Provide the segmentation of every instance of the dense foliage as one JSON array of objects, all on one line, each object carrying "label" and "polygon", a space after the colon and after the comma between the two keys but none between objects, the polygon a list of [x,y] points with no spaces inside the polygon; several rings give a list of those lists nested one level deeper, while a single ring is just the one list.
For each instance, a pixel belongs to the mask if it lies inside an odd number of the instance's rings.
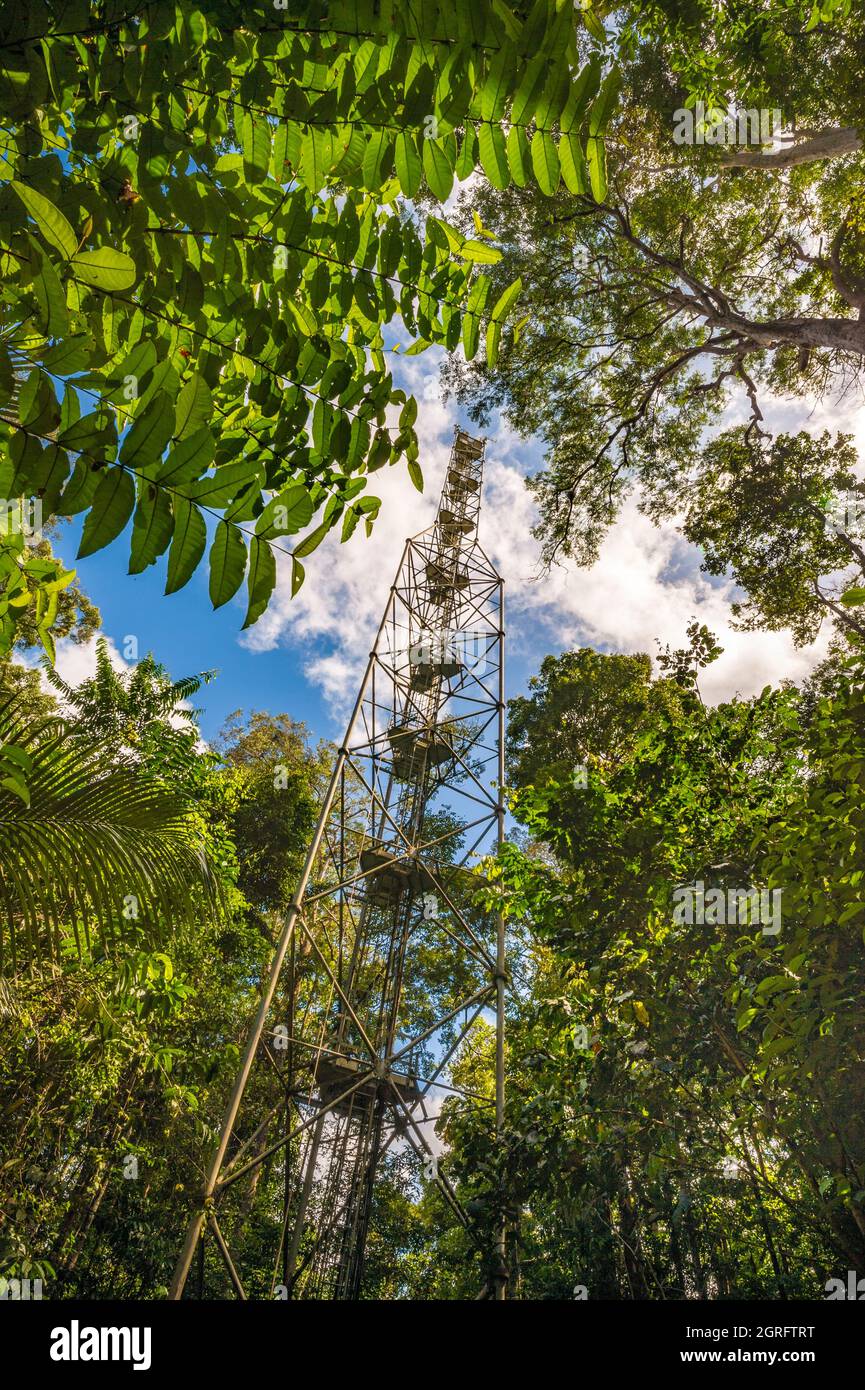
[{"label": "dense foliage", "polygon": [[[569,186],[604,193],[604,132],[616,98],[615,72],[601,86],[597,57],[571,86],[587,38],[572,7],[552,4],[333,4],[278,7],[221,0],[199,7],[152,0],[131,16],[122,3],[7,4],[0,20],[2,134],[0,138],[0,306],[0,501],[11,517],[36,501],[44,515],[82,518],[79,557],[109,545],[132,523],[128,571],[138,574],[167,554],[167,594],[184,587],[207,551],[213,607],[229,603],[247,577],[247,627],[264,612],[275,585],[277,553],[290,555],[293,592],[304,582],[303,560],[340,521],[345,542],[363,520],[368,535],[380,503],[367,489],[370,474],[404,457],[420,489],[415,401],[395,386],[388,360],[405,331],[413,354],[436,342],[475,356],[483,332],[490,363],[520,288],[516,282],[492,294],[488,268],[500,255],[479,220],[465,237],[432,212],[479,167],[501,188],[517,163],[520,177],[552,193],[562,168]],[[74,576],[58,559],[30,553],[22,525],[0,527],[0,653],[28,613],[49,649],[59,595]],[[291,549],[283,541],[306,531]]]},{"label": "dense foliage", "polygon": [[[718,655],[709,635],[695,627],[690,650],[666,655],[663,674],[652,681],[647,661],[579,652],[548,659],[530,697],[513,702],[510,728],[515,812],[531,833],[527,849],[508,845],[497,868],[497,898],[531,939],[515,956],[513,1012],[509,1025],[507,1144],[497,1148],[479,1118],[447,1102],[444,1129],[466,1193],[490,1229],[502,1211],[511,1225],[516,1286],[523,1297],[823,1297],[827,1281],[865,1258],[865,1158],[862,988],[865,964],[861,853],[865,718],[862,659],[822,671],[812,684],[706,708],[699,696],[697,670]],[[462,1062],[462,1083],[490,1085],[491,1054],[480,1043]],[[757,917],[730,915],[730,893],[757,888],[762,896]],[[702,884],[706,910],[677,914],[676,890]]]},{"label": "dense foliage", "polygon": [[[45,1278],[55,1294],[150,1296],[167,1281],[181,1223],[181,1205],[212,1137],[273,936],[265,902],[251,890],[261,881],[281,883],[301,857],[320,796],[323,750],[311,752],[302,725],[256,714],[248,729],[236,721],[220,755],[202,746],[194,713],[182,702],[198,688],[199,678],[172,681],[150,657],[125,676],[114,671],[103,645],[95,677],[73,690],[57,680],[70,715],[61,725],[28,729],[26,714],[19,710],[15,746],[34,753],[23,772],[32,800],[15,814],[0,804],[4,887],[15,888],[29,865],[17,846],[39,813],[58,817],[51,804],[42,811],[46,761],[64,756],[75,784],[54,789],[72,800],[67,835],[53,840],[53,854],[75,854],[75,864],[56,866],[48,883],[76,885],[72,902],[32,871],[24,902],[28,946],[43,947],[41,969],[28,969],[22,951],[6,963],[0,996],[3,1019],[0,1202],[4,1213],[0,1275]],[[195,845],[208,869],[204,884],[183,893],[176,882],[186,844]],[[259,759],[253,779],[242,766],[251,737],[272,746],[271,760]],[[94,805],[111,817],[94,831],[86,813]],[[158,834],[166,843],[147,865],[148,840]],[[281,763],[292,766],[290,780],[276,776]],[[138,875],[147,879],[131,910]],[[273,796],[279,795],[283,815],[273,814]],[[74,798],[81,778],[88,790]]]}]

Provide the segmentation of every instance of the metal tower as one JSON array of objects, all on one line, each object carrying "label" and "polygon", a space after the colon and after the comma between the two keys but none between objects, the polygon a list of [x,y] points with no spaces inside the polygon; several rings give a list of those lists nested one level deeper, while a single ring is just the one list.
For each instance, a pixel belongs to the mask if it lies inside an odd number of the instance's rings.
[{"label": "metal tower", "polygon": [[[353,1298],[360,1296],[377,1179],[387,1151],[412,1154],[462,1223],[472,1228],[433,1146],[436,1100],[460,1093],[450,1082],[449,1065],[478,1017],[495,1017],[495,1101],[466,1096],[460,1103],[485,1104],[496,1133],[503,1127],[505,958],[503,921],[475,905],[481,880],[471,867],[500,844],[503,836],[504,585],[477,540],[485,443],[456,430],[435,524],[406,543],[292,904],[284,921],[205,1181],[203,1201],[190,1224],[169,1295],[180,1299],[197,1254],[203,1282],[205,1236],[218,1252],[236,1297]],[[505,1298],[507,1279],[503,1228],[483,1296]],[[256,1228],[256,1267],[245,1270],[251,1224]],[[268,1210],[257,1211],[259,1177],[267,1172]],[[263,1271],[260,1250],[270,1243],[273,1263]],[[442,979],[442,947],[450,964]]]}]

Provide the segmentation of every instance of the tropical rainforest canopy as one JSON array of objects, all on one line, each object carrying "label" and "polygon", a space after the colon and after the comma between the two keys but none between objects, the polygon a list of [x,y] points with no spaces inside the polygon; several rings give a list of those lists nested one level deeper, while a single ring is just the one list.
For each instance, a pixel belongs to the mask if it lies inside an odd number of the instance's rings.
[{"label": "tropical rainforest canopy", "polygon": [[[244,627],[263,616],[284,564],[298,593],[307,556],[331,533],[376,555],[375,472],[393,466],[424,488],[416,400],[393,381],[400,356],[444,354],[443,385],[477,422],[501,416],[546,450],[533,490],[540,562],[590,566],[628,497],[698,548],[705,573],[736,580],[735,622],[747,629],[788,631],[799,646],[831,631],[829,654],[807,678],[709,704],[699,682],[720,646],[699,621],[659,656],[582,648],[550,654],[508,709],[506,787],[512,826],[499,855],[485,864],[484,902],[506,918],[510,967],[505,1128],[495,1136],[481,1108],[447,1098],[436,1125],[454,1187],[476,1226],[473,1240],[397,1145],[385,1156],[370,1224],[364,1298],[473,1298],[498,1229],[507,1227],[511,1296],[636,1299],[819,1298],[832,1275],[865,1267],[865,481],[852,435],[771,423],[779,409],[858,402],[865,364],[865,14],[850,0],[524,0],[286,0],[286,4],[9,0],[0,17],[0,1196],[0,1278],[42,1278],[53,1297],[163,1297],[271,954],[315,829],[335,751],[285,711],[237,710],[206,744],[193,703],[218,677],[169,673],[153,654],[119,673],[100,637],[93,677],[73,685],[53,670],[58,639],[90,644],[101,625],[74,562],[108,546],[120,577],[158,567],[170,595],[205,565],[212,606],[228,605],[245,585]],[[238,1191],[230,1219],[266,1289],[266,1258],[293,1152]],[[481,1017],[453,1063],[454,1084],[487,1101],[494,1095],[494,1032]],[[444,951],[404,986],[417,1012],[446,990],[450,959]],[[737,112],[772,112],[774,129],[731,140]],[[761,911],[730,923],[720,909],[747,884]]]}]

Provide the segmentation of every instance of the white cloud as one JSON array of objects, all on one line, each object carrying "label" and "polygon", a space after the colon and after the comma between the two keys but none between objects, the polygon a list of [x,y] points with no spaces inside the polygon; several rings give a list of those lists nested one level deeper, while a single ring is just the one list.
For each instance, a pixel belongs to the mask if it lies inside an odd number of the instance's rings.
[{"label": "white cloud", "polygon": [[640,512],[635,498],[628,499],[602,547],[598,560],[590,570],[579,570],[572,565],[557,566],[541,578],[533,578],[537,565],[537,547],[529,532],[534,518],[530,499],[513,468],[497,460],[494,448],[490,453],[485,500],[491,557],[507,578],[510,646],[538,654],[538,623],[543,624],[548,650],[558,651],[584,644],[612,651],[657,653],[656,641],[674,647],[686,645],[686,628],[693,618],[711,628],[725,654],[705,672],[700,684],[705,697],[713,702],[738,693],[748,696],[786,677],[802,678],[826,652],[829,636],[828,626],[814,646],[797,651],[788,633],[742,632],[732,629],[730,605],[735,595],[733,583],[712,583],[699,571],[699,552],[682,538],[672,522],[659,528]]},{"label": "white cloud", "polygon": [[[544,654],[589,644],[604,650],[656,654],[657,644],[684,647],[688,623],[695,619],[712,629],[725,653],[701,678],[704,696],[711,701],[757,693],[767,684],[804,677],[825,654],[830,636],[828,623],[814,645],[798,650],[787,633],[737,632],[731,626],[732,582],[710,580],[700,572],[700,552],[683,539],[672,522],[658,527],[639,511],[636,498],[629,499],[603,545],[597,563],[587,571],[569,563],[540,574],[539,547],[531,532],[535,519],[534,502],[524,486],[526,444],[501,424],[488,441],[479,541],[505,579],[508,643],[511,655],[535,667]],[[290,598],[290,565],[284,560],[271,608],[241,641],[253,652],[286,644],[299,645],[306,654],[305,676],[320,689],[331,716],[339,721],[351,705],[407,537],[431,524],[451,445],[456,409],[441,400],[437,356],[430,352],[424,359],[403,359],[400,379],[418,396],[418,429],[425,482],[423,497],[414,490],[403,465],[377,473],[370,481],[370,490],[382,498],[382,510],[369,543],[359,533],[343,548],[333,535],[306,561],[307,579],[296,598]],[[865,419],[851,408],[841,415],[769,402],[767,417],[772,429],[829,428],[855,431],[865,443]],[[736,404],[725,423],[737,423],[739,408]]]},{"label": "white cloud", "polygon": [[[105,638],[111,665],[118,672],[131,671],[136,663],[125,658],[111,637],[99,631],[86,643],[78,644],[68,638],[62,639],[56,643],[56,655],[55,670],[68,685],[75,687],[94,676],[96,671],[96,645],[99,638]],[[42,687],[57,700],[62,714],[68,712],[68,707],[60,694],[48,681],[42,668],[40,672]],[[41,667],[41,661],[38,655],[29,658],[15,652],[12,659],[29,668]],[[172,713],[168,723],[185,732],[189,726],[179,713]],[[187,698],[178,702],[180,709],[192,709],[193,705]],[[209,745],[199,737],[196,747],[203,752]]]},{"label": "white cloud", "polygon": [[[56,671],[67,684],[75,686],[92,677],[96,670],[96,644],[99,637],[106,634],[97,634],[86,643],[78,644],[68,638],[62,639],[56,643]],[[107,638],[109,656],[113,667],[120,672],[130,669],[131,663],[126,661],[111,638]],[[15,652],[14,659],[23,665],[33,668],[41,666],[40,656],[25,657]],[[45,689],[59,699],[58,694],[42,674],[42,683]]]}]

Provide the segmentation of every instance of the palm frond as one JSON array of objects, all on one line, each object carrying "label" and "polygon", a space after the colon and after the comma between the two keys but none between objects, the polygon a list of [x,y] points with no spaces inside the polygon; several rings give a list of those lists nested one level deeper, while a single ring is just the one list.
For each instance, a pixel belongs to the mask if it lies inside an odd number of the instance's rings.
[{"label": "palm frond", "polygon": [[22,748],[32,760],[27,775],[30,804],[0,785],[0,974],[5,968],[7,951],[13,970],[25,959],[40,959],[57,954],[64,929],[89,942],[93,927],[108,942],[124,931],[142,932],[152,940],[168,929],[194,920],[202,912],[220,911],[220,891],[194,825],[190,803],[108,742],[83,737],[61,718],[34,722],[14,699],[0,705],[0,742]]}]

